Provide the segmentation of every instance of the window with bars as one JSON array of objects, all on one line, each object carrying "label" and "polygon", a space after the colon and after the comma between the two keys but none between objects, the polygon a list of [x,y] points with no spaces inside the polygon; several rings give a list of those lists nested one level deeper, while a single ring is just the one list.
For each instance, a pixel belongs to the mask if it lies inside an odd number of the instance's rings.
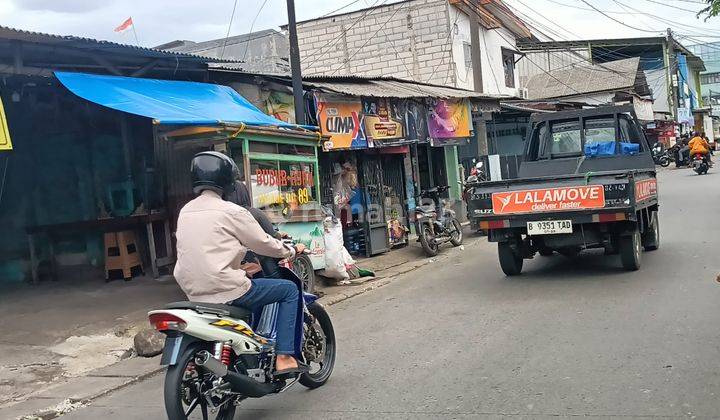
[{"label": "window with bars", "polygon": [[701,84],[711,84],[720,83],[720,72],[716,72],[718,73],[712,73],[702,74],[700,77]]},{"label": "window with bars", "polygon": [[506,49],[502,49],[502,59],[504,72],[505,82],[505,86],[511,88],[515,88],[515,76],[514,71],[515,69],[514,52]]}]

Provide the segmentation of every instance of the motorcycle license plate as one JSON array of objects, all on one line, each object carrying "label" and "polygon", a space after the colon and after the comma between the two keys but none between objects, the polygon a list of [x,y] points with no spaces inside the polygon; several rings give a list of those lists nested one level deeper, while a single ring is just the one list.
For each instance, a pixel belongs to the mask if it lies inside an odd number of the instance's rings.
[{"label": "motorcycle license plate", "polygon": [[540,235],[559,234],[572,233],[573,231],[571,220],[549,220],[545,221],[535,221],[527,222],[527,235]]}]

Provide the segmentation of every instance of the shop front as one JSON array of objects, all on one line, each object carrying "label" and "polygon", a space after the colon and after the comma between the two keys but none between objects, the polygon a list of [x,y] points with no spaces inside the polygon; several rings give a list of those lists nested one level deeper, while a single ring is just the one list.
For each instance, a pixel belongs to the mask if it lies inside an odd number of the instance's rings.
[{"label": "shop front", "polygon": [[306,245],[311,252],[304,268],[310,276],[314,270],[324,267],[324,245],[321,223],[323,216],[318,200],[319,186],[317,145],[320,139],[318,133],[310,129],[282,122],[261,112],[229,87],[209,84],[77,74],[73,74],[65,81],[68,89],[87,100],[127,113],[150,118],[152,122],[153,144],[153,181],[169,225],[167,232],[174,231],[180,209],[194,197],[189,169],[191,160],[196,153],[209,150],[221,151],[234,158],[251,194],[253,205],[265,211],[278,228]]},{"label": "shop front", "polygon": [[352,97],[316,92],[314,96],[317,113],[317,122],[323,135],[330,138],[324,142],[320,162],[323,186],[322,204],[332,205],[343,226],[345,246],[352,255],[370,256],[385,252],[394,247],[407,245],[418,196],[422,190],[441,185],[450,185],[455,197],[459,197],[456,145],[465,143],[470,135],[469,104],[467,100],[450,100],[419,98]]}]

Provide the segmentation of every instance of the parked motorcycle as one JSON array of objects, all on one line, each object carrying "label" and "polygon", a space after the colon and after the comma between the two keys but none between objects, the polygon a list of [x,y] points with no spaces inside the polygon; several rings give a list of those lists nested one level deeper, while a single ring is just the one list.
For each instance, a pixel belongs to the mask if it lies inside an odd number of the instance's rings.
[{"label": "parked motorcycle", "polygon": [[427,190],[423,190],[419,196],[420,200],[424,199],[428,199],[432,201],[432,206],[427,206],[421,205],[415,208],[415,226],[419,241],[426,255],[432,257],[438,254],[440,245],[447,242],[451,242],[455,246],[461,246],[463,238],[462,226],[455,216],[455,212],[451,209],[445,207],[447,204],[445,200],[440,200],[439,194],[448,190],[449,186],[439,186]]},{"label": "parked motorcycle", "polygon": [[692,158],[691,165],[693,169],[698,175],[702,175],[707,173],[709,169],[709,163],[705,156],[697,152]]},{"label": "parked motorcycle", "polygon": [[656,142],[652,149],[652,153],[653,159],[656,165],[660,165],[662,167],[666,167],[670,165],[671,161],[670,155],[660,142]]},{"label": "parked motorcycle", "polygon": [[484,165],[482,161],[477,161],[471,169],[470,173],[466,180],[467,183],[476,182],[481,182],[486,181],[486,176],[484,168]]},{"label": "parked motorcycle", "polygon": [[[168,366],[164,387],[164,396],[166,412],[170,420],[186,420],[199,407],[203,420],[207,420],[210,413],[217,420],[231,420],[239,403],[246,398],[257,398],[284,391],[297,382],[312,389],[322,386],[329,378],[333,370],[336,354],[335,336],[330,317],[314,295],[307,293],[301,293],[298,310],[295,357],[309,365],[312,370],[299,376],[275,375],[275,344],[278,303],[267,305],[258,314],[237,306],[192,302],[177,302],[166,305],[164,309],[148,312],[150,323],[167,336],[160,364]],[[302,292],[302,281],[288,266],[279,266],[278,270],[280,277],[293,281]]]}]

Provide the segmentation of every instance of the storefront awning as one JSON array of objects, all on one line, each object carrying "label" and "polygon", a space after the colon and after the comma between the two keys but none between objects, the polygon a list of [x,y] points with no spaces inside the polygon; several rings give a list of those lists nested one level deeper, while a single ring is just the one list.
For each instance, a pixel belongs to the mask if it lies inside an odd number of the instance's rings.
[{"label": "storefront awning", "polygon": [[227,86],[203,83],[100,75],[64,72],[55,72],[55,75],[66,88],[83,99],[120,111],[151,118],[155,124],[201,124],[240,123],[257,126],[298,127],[284,122],[265,114],[231,88]]}]

